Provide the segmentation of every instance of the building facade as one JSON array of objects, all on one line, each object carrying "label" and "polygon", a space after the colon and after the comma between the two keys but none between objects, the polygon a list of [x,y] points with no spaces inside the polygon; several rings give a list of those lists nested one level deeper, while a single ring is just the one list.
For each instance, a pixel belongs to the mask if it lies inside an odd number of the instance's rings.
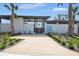
[{"label": "building facade", "polygon": [[[35,33],[38,34],[42,34],[45,33],[43,34],[51,32],[62,33],[67,33],[68,31],[68,21],[52,21],[54,20],[50,21],[46,20],[51,17],[49,16],[16,16],[18,17],[14,19],[14,22],[13,26],[14,24],[15,33],[27,34],[31,33],[31,34]],[[0,33],[6,32],[10,32],[11,30],[11,26],[10,25],[12,24],[1,24],[0,22]],[[74,29],[74,33],[77,33],[78,35],[79,29],[77,22],[78,24],[79,22],[77,21],[75,21]],[[0,19],[3,19],[10,20],[10,15],[0,15]]]}]

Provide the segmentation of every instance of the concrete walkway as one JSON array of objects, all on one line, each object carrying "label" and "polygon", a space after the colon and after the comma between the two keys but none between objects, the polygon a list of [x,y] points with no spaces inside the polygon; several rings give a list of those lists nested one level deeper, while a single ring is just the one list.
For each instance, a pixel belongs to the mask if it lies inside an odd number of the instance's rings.
[{"label": "concrete walkway", "polygon": [[35,55],[38,56],[36,55],[40,56],[44,56],[42,55],[47,56],[52,56],[50,55],[55,56],[75,56],[79,55],[79,53],[75,52],[63,47],[58,44],[52,39],[46,35],[19,35],[21,36],[16,36],[16,38],[20,38],[25,39],[23,41],[12,47],[6,49],[2,52],[14,54],[25,55]]}]

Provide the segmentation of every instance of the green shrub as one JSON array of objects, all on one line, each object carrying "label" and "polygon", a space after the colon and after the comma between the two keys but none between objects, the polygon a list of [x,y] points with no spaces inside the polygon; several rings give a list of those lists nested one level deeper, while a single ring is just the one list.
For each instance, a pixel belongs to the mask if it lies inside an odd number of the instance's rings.
[{"label": "green shrub", "polygon": [[10,41],[10,36],[6,34],[5,34],[3,38],[3,41],[7,42]]},{"label": "green shrub", "polygon": [[7,45],[8,46],[9,45],[13,45],[15,41],[15,39],[11,38],[10,37],[8,34],[5,34],[3,39],[3,43]]},{"label": "green shrub", "polygon": [[66,42],[62,41],[64,42],[61,42],[62,45],[66,45]]},{"label": "green shrub", "polygon": [[18,42],[22,39],[16,39],[15,42]]},{"label": "green shrub", "polygon": [[73,48],[73,50],[76,45],[78,48],[79,44],[79,40],[72,38],[73,39],[70,39],[68,48],[69,46],[69,48]]},{"label": "green shrub", "polygon": [[16,39],[14,38],[10,38],[10,39],[9,43],[8,41],[9,45],[13,45],[16,41]]},{"label": "green shrub", "polygon": [[68,47],[70,49],[74,49],[74,46],[71,44],[69,44]]},{"label": "green shrub", "polygon": [[6,49],[6,45],[4,44],[0,44],[0,50],[4,49],[5,47]]},{"label": "green shrub", "polygon": [[61,39],[62,37],[63,36],[59,35],[58,39]]},{"label": "green shrub", "polygon": [[14,43],[15,42],[10,42],[9,45],[13,45]]},{"label": "green shrub", "polygon": [[1,41],[0,42],[0,50],[1,50],[11,45],[15,44],[15,43],[20,41],[21,39],[10,38],[11,36],[7,34],[3,34],[5,35],[1,35],[3,36]]},{"label": "green shrub", "polygon": [[69,47],[69,43],[67,42],[65,42],[65,46],[68,47]]},{"label": "green shrub", "polygon": [[46,34],[51,37],[51,34],[49,33]]},{"label": "green shrub", "polygon": [[59,43],[61,43],[61,41],[59,40],[56,41]]},{"label": "green shrub", "polygon": [[70,37],[68,34],[64,34],[52,33],[48,33],[49,36],[59,43],[69,48],[69,49],[73,49],[74,51],[75,47],[79,48],[79,37],[77,36],[76,35],[74,39],[74,37]]}]

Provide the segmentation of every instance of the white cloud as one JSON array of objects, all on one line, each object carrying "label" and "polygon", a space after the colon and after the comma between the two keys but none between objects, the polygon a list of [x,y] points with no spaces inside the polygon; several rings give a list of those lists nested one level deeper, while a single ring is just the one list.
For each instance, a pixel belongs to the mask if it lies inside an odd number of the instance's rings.
[{"label": "white cloud", "polygon": [[68,11],[68,9],[66,8],[53,8],[52,12],[53,11]]},{"label": "white cloud", "polygon": [[38,7],[42,7],[46,5],[41,3],[34,4],[36,3],[32,4],[22,4],[18,7],[21,9],[30,9]]}]

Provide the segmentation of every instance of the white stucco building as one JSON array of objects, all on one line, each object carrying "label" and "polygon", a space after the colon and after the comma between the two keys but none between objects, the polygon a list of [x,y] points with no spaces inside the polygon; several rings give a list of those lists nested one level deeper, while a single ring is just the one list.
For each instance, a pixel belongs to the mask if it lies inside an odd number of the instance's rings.
[{"label": "white stucco building", "polygon": [[[50,21],[46,20],[51,16],[16,16],[18,17],[14,19],[14,25],[15,33],[19,33],[26,34],[31,33],[35,33],[39,34],[52,32],[63,33],[67,33],[68,31],[68,21],[61,21],[63,22],[57,21]],[[10,32],[11,31],[10,24],[2,24],[1,22],[0,27],[0,33],[6,32]],[[77,23],[79,23],[78,21],[75,21],[75,26],[74,24],[75,29],[74,27],[74,33],[79,33],[79,29],[77,25]],[[0,19],[3,19],[10,20],[10,15],[0,15]]]}]

